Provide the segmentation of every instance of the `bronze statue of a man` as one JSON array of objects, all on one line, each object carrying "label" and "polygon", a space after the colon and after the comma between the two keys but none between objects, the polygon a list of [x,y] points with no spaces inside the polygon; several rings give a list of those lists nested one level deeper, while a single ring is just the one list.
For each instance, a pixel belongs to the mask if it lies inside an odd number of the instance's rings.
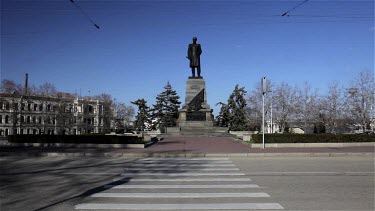
[{"label": "bronze statue of a man", "polygon": [[195,37],[193,37],[193,43],[188,45],[188,55],[187,57],[190,61],[190,65],[192,72],[192,76],[195,77],[195,69],[196,67],[198,76],[199,78],[201,73],[200,62],[200,56],[202,52],[201,45],[196,43],[197,42],[197,38]]}]

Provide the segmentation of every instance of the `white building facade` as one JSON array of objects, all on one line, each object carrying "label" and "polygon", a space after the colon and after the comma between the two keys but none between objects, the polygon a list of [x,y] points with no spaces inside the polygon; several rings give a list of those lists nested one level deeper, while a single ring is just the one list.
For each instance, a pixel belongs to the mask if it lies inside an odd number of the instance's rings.
[{"label": "white building facade", "polygon": [[111,117],[112,108],[105,102],[93,99],[59,97],[43,96],[23,95],[18,93],[10,94],[0,92],[0,136],[4,136],[16,134],[60,134],[73,135],[109,132],[111,124]]}]

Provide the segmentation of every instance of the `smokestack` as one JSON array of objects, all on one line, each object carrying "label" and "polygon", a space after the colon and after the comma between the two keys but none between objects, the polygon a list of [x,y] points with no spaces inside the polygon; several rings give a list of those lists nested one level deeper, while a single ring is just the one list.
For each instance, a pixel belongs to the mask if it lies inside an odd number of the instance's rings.
[{"label": "smokestack", "polygon": [[25,84],[25,95],[27,95],[28,91],[28,73],[26,73]]}]

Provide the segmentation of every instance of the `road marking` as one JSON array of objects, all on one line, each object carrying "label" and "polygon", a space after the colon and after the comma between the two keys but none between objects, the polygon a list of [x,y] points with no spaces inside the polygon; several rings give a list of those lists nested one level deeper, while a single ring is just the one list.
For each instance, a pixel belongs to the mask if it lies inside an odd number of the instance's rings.
[{"label": "road marking", "polygon": [[241,193],[97,193],[90,196],[93,197],[104,197],[115,198],[113,197],[120,198],[231,198],[240,198],[267,197],[271,197],[266,193],[261,192],[257,193],[254,193],[245,192]]},{"label": "road marking", "polygon": [[111,189],[209,189],[207,188],[214,189],[230,189],[251,188],[259,188],[259,186],[254,184],[246,184],[240,185],[231,184],[227,185],[105,185],[104,188]]},{"label": "road marking", "polygon": [[129,167],[235,167],[235,165],[233,164],[219,164],[221,163],[215,164],[179,164],[181,165],[175,164],[140,164],[136,163],[138,164],[130,164]]},{"label": "road marking", "polygon": [[151,179],[144,178],[146,179],[138,178],[129,178],[131,179],[123,178],[116,178],[112,180],[115,181],[119,181],[124,180],[122,181],[141,182],[182,182],[201,181],[208,182],[212,181],[216,182],[224,182],[229,181],[227,182],[240,181],[253,181],[249,178],[175,178],[165,179],[149,178]]},{"label": "road marking", "polygon": [[173,164],[177,165],[184,164],[232,164],[232,162],[228,160],[218,160],[208,161],[210,160],[204,161],[184,161],[163,161],[151,160],[149,161],[136,161],[137,163],[142,164],[155,164],[153,163],[160,164],[166,164],[170,165]]},{"label": "road marking", "polygon": [[177,167],[173,168],[133,168],[129,167],[131,168],[126,168],[126,170],[133,171],[141,171],[145,170],[152,171],[189,171],[193,170],[206,171],[239,171],[239,169],[237,168],[181,168]]},{"label": "road marking", "polygon": [[158,160],[167,160],[176,161],[174,160],[183,161],[192,161],[190,160],[197,161],[208,161],[225,160],[229,160],[229,158],[144,158],[137,160],[140,161],[144,161],[153,160],[151,161]]},{"label": "road marking", "polygon": [[374,172],[246,172],[246,175],[256,176],[261,175],[309,175],[313,174],[318,175],[368,175],[375,174]]},{"label": "road marking", "polygon": [[224,204],[217,203],[213,204],[79,204],[75,206],[75,209],[97,209],[108,210],[112,209],[131,210],[257,210],[270,209],[268,210],[284,209],[280,204],[276,203],[228,203]]},{"label": "road marking", "polygon": [[67,173],[62,173],[60,174],[69,175],[122,175],[119,173],[113,173],[97,172],[65,172]]},{"label": "road marking", "polygon": [[242,173],[220,173],[222,172],[214,173],[150,173],[144,172],[146,173],[122,173],[121,176],[243,176],[246,174]]}]

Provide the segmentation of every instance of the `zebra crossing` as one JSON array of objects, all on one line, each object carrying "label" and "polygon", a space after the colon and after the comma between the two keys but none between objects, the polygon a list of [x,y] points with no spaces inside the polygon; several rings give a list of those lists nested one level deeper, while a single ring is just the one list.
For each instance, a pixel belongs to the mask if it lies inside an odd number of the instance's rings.
[{"label": "zebra crossing", "polygon": [[74,205],[76,210],[266,210],[277,210],[284,209],[280,204],[272,202],[270,195],[264,192],[265,188],[259,186],[237,168],[230,159],[226,158],[146,158],[138,160],[136,163],[124,166],[124,171],[119,178],[114,178],[112,184],[104,186],[104,191],[93,194],[83,200],[81,204]]}]

